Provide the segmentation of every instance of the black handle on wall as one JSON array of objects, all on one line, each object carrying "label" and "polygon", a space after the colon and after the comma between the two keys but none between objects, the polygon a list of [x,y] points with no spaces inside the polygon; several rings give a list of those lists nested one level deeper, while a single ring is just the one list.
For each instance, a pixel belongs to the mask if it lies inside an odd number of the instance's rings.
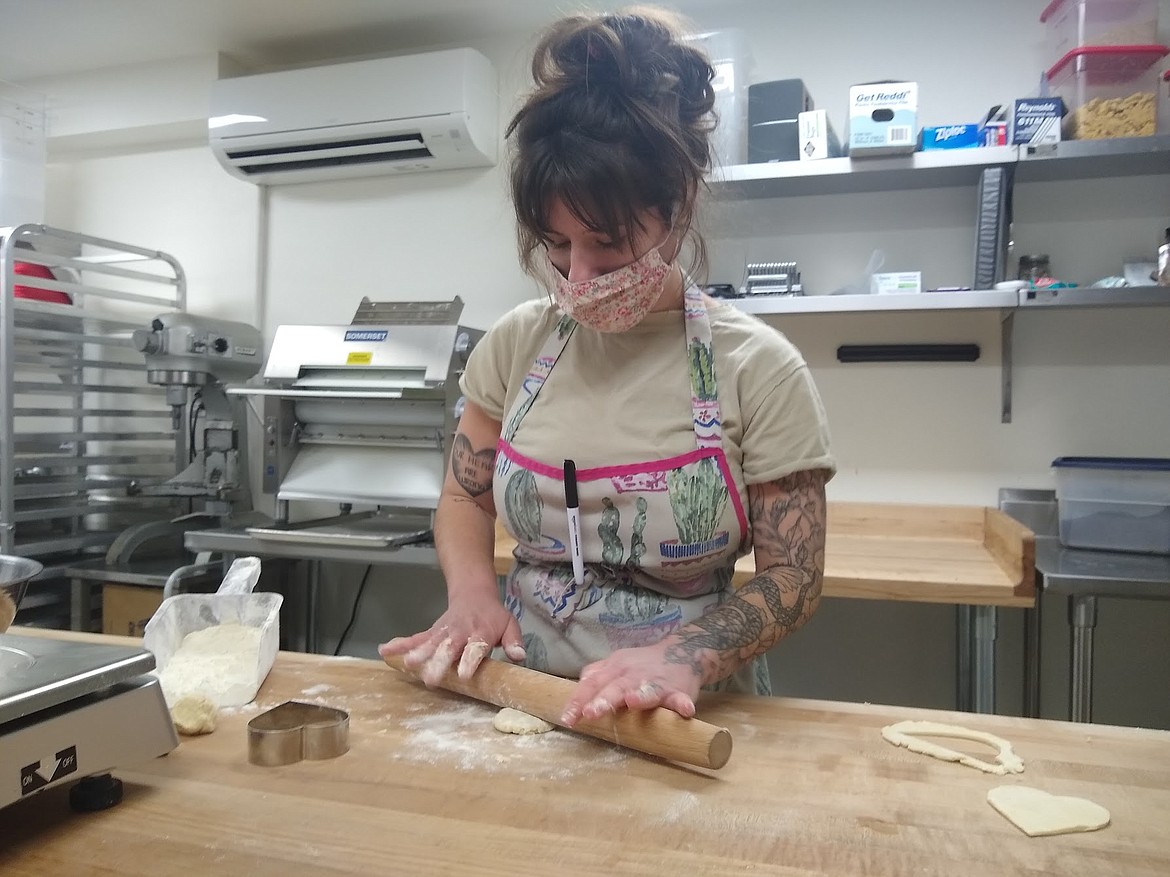
[{"label": "black handle on wall", "polygon": [[870,345],[840,345],[837,350],[837,359],[843,363],[884,362],[974,362],[980,357],[980,347],[976,344],[874,344]]}]

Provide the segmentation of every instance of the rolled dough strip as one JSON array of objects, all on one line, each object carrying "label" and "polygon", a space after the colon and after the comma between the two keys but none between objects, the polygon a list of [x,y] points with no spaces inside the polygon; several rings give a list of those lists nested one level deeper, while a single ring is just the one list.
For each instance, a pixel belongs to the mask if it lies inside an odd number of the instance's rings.
[{"label": "rolled dough strip", "polygon": [[[1010,742],[991,734],[954,725],[927,721],[903,721],[882,728],[881,737],[891,744],[904,747],[911,751],[946,761],[956,762],[992,774],[1001,775],[1024,772],[1024,763],[1012,750]],[[925,735],[969,740],[986,744],[998,750],[994,764],[921,738]]]},{"label": "rolled dough strip", "polygon": [[493,727],[500,732],[523,735],[544,733],[553,729],[554,725],[538,717],[510,708],[502,708],[493,719]]},{"label": "rolled dough strip", "polygon": [[1067,833],[1092,831],[1108,826],[1111,818],[1109,811],[1096,803],[1083,798],[1053,795],[1043,790],[1021,785],[1006,785],[993,788],[987,793],[987,801],[992,807],[1030,837],[1047,836]]}]

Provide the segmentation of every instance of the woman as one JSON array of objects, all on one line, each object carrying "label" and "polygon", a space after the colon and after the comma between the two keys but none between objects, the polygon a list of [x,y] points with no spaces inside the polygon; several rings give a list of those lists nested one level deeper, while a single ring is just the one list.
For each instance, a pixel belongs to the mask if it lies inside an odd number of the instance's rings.
[{"label": "woman", "polygon": [[[448,589],[448,610],[429,630],[382,645],[382,655],[398,654],[431,685],[455,664],[468,677],[494,647],[536,669],[580,680],[561,720],[567,726],[617,710],[663,706],[690,717],[701,687],[767,694],[766,649],[808,620],[820,600],[825,530],[825,483],[834,470],[821,403],[800,354],[780,334],[736,309],[704,297],[680,267],[679,255],[689,244],[693,271],[703,269],[705,251],[694,227],[696,201],[711,163],[713,72],[708,60],[684,38],[676,20],[660,10],[640,8],[616,14],[567,17],[546,31],[532,60],[535,89],[507,128],[514,145],[511,181],[523,267],[546,284],[554,301],[527,301],[503,317],[474,349],[461,384],[466,400],[436,518],[436,547]],[[585,575],[574,575],[566,511],[566,457],[575,463]],[[501,603],[493,566],[494,518],[498,515],[519,544]],[[737,590],[730,588],[734,560],[754,549],[758,575]]]}]

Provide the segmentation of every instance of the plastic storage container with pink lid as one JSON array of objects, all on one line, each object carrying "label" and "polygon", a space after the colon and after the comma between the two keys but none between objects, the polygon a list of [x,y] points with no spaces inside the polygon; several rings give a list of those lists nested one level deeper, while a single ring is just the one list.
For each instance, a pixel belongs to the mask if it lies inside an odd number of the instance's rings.
[{"label": "plastic storage container with pink lid", "polygon": [[1047,57],[1051,62],[1082,46],[1120,46],[1147,45],[1157,42],[1158,34],[1159,0],[1052,0],[1041,14],[1040,20],[1047,28]]},{"label": "plastic storage container with pink lid", "polygon": [[1062,98],[1068,111],[1064,121],[1065,139],[1096,139],[1147,136],[1156,134],[1156,106],[1161,69],[1157,62],[1170,51],[1167,47],[1159,45],[1130,45],[1126,46],[1089,46],[1071,50],[1047,72],[1050,93]]},{"label": "plastic storage container with pink lid", "polygon": [[1157,130],[1159,134],[1170,134],[1170,69],[1166,69],[1161,75],[1158,83],[1159,87]]}]

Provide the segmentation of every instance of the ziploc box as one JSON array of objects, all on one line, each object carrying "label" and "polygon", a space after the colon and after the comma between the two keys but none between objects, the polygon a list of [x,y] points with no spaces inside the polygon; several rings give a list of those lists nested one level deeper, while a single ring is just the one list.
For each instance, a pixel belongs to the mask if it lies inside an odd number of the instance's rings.
[{"label": "ziploc box", "polygon": [[1061,97],[1051,97],[1017,99],[1014,104],[1011,139],[1012,145],[1039,145],[1059,143],[1061,139],[1061,129],[1062,119],[1065,114],[1064,102]]},{"label": "ziploc box", "polygon": [[854,156],[876,156],[916,152],[917,141],[918,87],[917,82],[884,82],[851,86],[849,94],[849,155]]},{"label": "ziploc box", "polygon": [[798,116],[798,125],[800,140],[800,160],[810,160],[840,157],[842,153],[840,143],[824,109],[801,112]]},{"label": "ziploc box", "polygon": [[961,124],[931,127],[923,127],[922,132],[921,148],[925,151],[932,150],[971,148],[983,146],[980,126],[975,124]]}]

